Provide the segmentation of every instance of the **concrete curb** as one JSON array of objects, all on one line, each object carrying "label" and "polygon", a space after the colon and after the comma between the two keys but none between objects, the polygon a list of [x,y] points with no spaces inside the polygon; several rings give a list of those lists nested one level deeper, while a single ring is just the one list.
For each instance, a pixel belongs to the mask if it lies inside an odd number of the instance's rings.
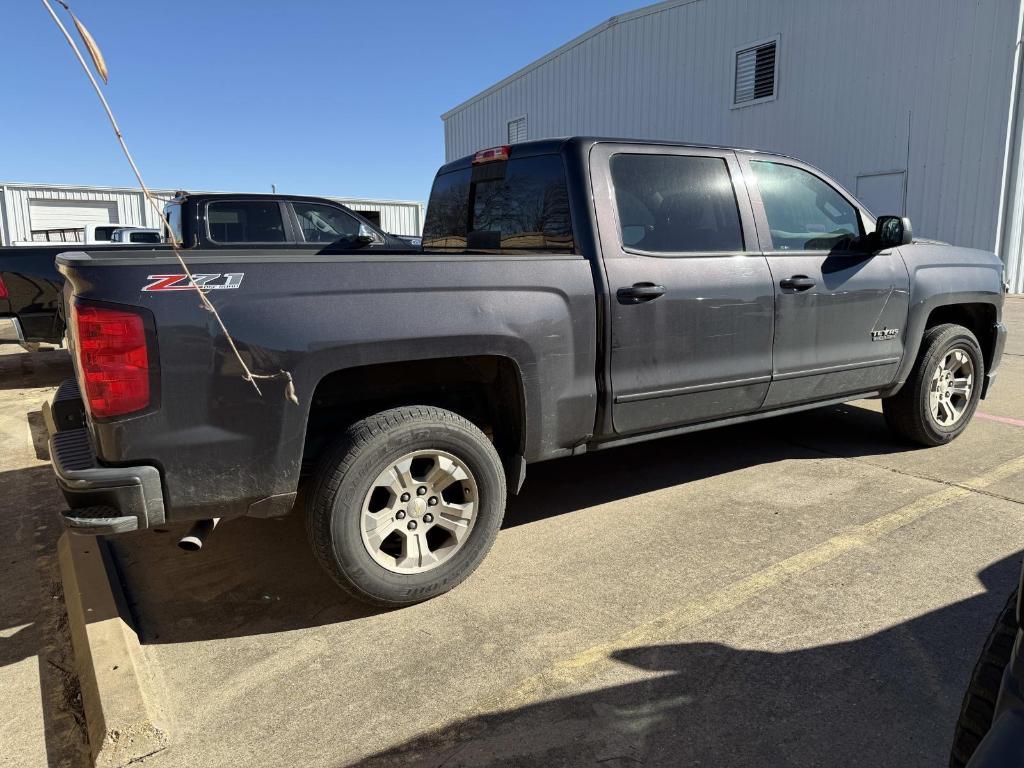
[{"label": "concrete curb", "polygon": [[169,733],[155,700],[151,677],[104,540],[100,537],[64,533],[58,543],[58,555],[90,746],[96,768],[118,768],[164,749],[169,745]]}]

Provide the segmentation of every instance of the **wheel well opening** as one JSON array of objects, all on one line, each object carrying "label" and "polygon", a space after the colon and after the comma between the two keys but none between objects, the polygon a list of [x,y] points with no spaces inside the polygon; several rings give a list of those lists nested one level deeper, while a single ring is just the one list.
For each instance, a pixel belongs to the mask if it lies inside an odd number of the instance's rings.
[{"label": "wheel well opening", "polygon": [[996,312],[994,305],[982,303],[972,303],[941,306],[934,309],[929,316],[926,325],[926,329],[934,327],[942,324],[951,323],[963,326],[972,331],[978,340],[982,350],[986,370],[990,370],[994,351]]},{"label": "wheel well opening", "polygon": [[469,356],[377,364],[346,369],[329,374],[320,381],[314,393],[307,426],[303,454],[303,471],[308,473],[324,449],[334,442],[348,425],[360,419],[389,408],[405,405],[430,405],[453,411],[473,422],[490,438],[507,468],[511,466],[513,457],[523,452],[522,440],[525,415],[519,369],[511,359],[495,356]]}]

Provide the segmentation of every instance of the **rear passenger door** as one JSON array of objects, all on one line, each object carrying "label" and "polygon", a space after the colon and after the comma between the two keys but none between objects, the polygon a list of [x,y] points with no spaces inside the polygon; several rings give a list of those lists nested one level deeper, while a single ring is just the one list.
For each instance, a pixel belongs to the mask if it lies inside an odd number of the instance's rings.
[{"label": "rear passenger door", "polygon": [[909,280],[904,264],[896,251],[866,252],[857,242],[874,223],[847,193],[807,165],[777,156],[741,156],[760,236],[772,275],[776,297],[773,381],[764,406],[770,408],[824,400],[881,388],[894,381],[903,351]]},{"label": "rear passenger door", "polygon": [[614,430],[620,434],[644,432],[757,411],[767,394],[771,373],[774,298],[771,276],[757,240],[752,212],[734,152],[640,145],[597,144],[591,152],[591,167],[603,261],[608,283],[608,365]]}]

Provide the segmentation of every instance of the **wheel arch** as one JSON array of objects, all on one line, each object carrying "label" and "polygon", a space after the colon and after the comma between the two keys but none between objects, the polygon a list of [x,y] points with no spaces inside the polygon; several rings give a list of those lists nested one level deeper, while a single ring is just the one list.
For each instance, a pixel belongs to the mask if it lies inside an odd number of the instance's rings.
[{"label": "wheel arch", "polygon": [[491,439],[504,465],[510,489],[515,492],[521,484],[528,438],[527,392],[522,369],[515,359],[506,355],[482,354],[370,363],[325,372],[318,381],[311,397],[303,444],[303,467],[309,468],[337,434],[347,425],[374,413],[404,405],[431,405],[457,413],[475,424]]},{"label": "wheel arch", "polygon": [[987,292],[946,293],[930,297],[917,303],[911,308],[907,324],[905,349],[896,380],[891,388],[882,394],[886,397],[894,395],[901,389],[907,380],[918,356],[924,335],[930,328],[946,323],[961,325],[971,330],[977,338],[982,350],[986,370],[990,369],[996,348],[996,324],[999,319],[999,298]]}]

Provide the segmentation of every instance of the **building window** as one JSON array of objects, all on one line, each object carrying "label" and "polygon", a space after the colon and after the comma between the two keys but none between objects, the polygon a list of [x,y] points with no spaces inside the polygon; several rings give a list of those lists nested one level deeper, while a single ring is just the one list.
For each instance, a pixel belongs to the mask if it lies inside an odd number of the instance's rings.
[{"label": "building window", "polygon": [[507,125],[507,136],[508,144],[516,144],[527,140],[527,117],[523,116],[516,119],[509,121]]},{"label": "building window", "polygon": [[777,50],[778,38],[737,49],[735,53],[734,106],[767,101],[775,98],[777,91]]}]

